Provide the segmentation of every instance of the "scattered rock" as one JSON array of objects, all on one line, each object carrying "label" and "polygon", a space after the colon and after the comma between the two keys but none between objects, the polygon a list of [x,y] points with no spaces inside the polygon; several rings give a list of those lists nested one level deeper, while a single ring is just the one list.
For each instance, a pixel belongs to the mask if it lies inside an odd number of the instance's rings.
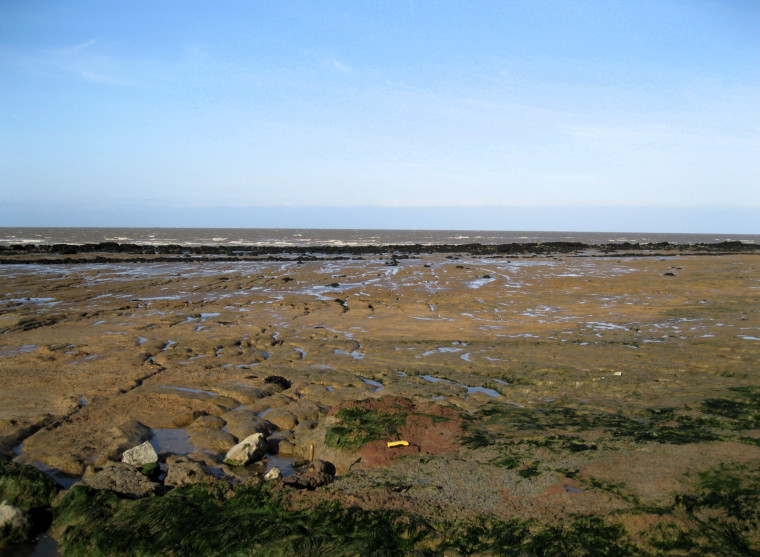
[{"label": "scattered rock", "polygon": [[222,416],[227,424],[226,430],[238,439],[243,439],[255,433],[260,433],[264,435],[269,435],[274,429],[273,425],[267,421],[258,417],[254,411],[242,409],[226,413]]},{"label": "scattered rock", "polygon": [[315,470],[311,470],[304,474],[299,476],[291,476],[284,478],[283,482],[284,484],[297,489],[302,489],[313,490],[317,488],[328,484],[334,482],[334,476],[323,472],[318,472]]},{"label": "scattered rock", "polygon": [[157,463],[158,459],[158,455],[149,440],[145,442],[124,452],[122,456],[122,462],[129,464],[137,468],[139,468],[147,464]]},{"label": "scattered rock", "polygon": [[15,506],[4,500],[0,505],[0,546],[4,542],[13,544],[23,542],[28,540],[30,536],[32,528],[32,524],[27,515],[23,510]]},{"label": "scattered rock", "polygon": [[316,402],[304,399],[288,406],[287,410],[297,417],[299,423],[306,420],[310,420],[317,421],[328,412],[328,408]]},{"label": "scattered rock", "polygon": [[316,421],[310,420],[301,421],[298,425],[294,430],[295,437],[302,435],[306,432],[312,430],[316,428],[318,424]]},{"label": "scattered rock", "polygon": [[289,456],[295,454],[296,447],[295,447],[293,431],[285,430],[277,432],[267,439],[267,446],[268,444],[267,452],[270,454],[277,454]]},{"label": "scattered rock", "polygon": [[192,430],[219,429],[223,428],[226,424],[225,420],[217,416],[205,415],[197,418],[187,429]]},{"label": "scattered rock", "polygon": [[282,474],[279,468],[275,467],[273,467],[264,475],[264,479],[265,481],[269,481],[276,480],[282,478]]},{"label": "scattered rock", "polygon": [[[215,385],[214,387],[215,391],[219,393],[220,397],[225,397],[229,400],[235,400],[247,404],[252,403],[266,395],[263,390],[253,386],[239,385],[235,384],[233,385]],[[219,405],[219,400],[214,401]]]},{"label": "scattered rock", "polygon": [[78,484],[95,489],[108,490],[128,498],[140,498],[155,494],[160,487],[158,483],[153,482],[132,465],[122,462],[109,464],[90,478],[84,479]]},{"label": "scattered rock", "polygon": [[246,406],[244,410],[249,410],[258,414],[271,408],[275,408],[288,405],[293,403],[293,399],[280,393],[276,393]]},{"label": "scattered rock", "polygon": [[203,465],[184,456],[178,455],[172,455],[167,458],[168,471],[164,483],[166,486],[177,487],[200,482],[212,476]]},{"label": "scattered rock", "polygon": [[336,468],[334,464],[330,462],[319,459],[314,459],[311,463],[309,467],[309,471],[315,471],[318,473],[322,473],[327,474],[333,476],[336,474]]},{"label": "scattered rock", "polygon": [[215,456],[205,451],[196,451],[187,455],[190,460],[203,464],[207,467],[214,467],[219,466]]},{"label": "scattered rock", "polygon": [[296,427],[299,421],[297,417],[291,412],[283,408],[275,408],[265,414],[266,420],[281,429],[290,430]]},{"label": "scattered rock", "polygon": [[237,438],[223,430],[219,429],[204,429],[206,430],[191,431],[189,434],[189,440],[192,445],[199,448],[209,450],[215,453],[226,452],[237,443]]},{"label": "scattered rock", "polygon": [[262,433],[254,433],[243,440],[227,452],[224,459],[224,463],[231,466],[242,466],[261,459],[265,455],[267,447],[266,439]]}]

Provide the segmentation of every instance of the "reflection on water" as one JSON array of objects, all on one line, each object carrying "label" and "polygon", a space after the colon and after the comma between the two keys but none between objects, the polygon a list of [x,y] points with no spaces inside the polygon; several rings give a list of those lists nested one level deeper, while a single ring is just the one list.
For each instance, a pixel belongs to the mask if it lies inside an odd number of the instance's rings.
[{"label": "reflection on water", "polygon": [[57,542],[52,538],[43,534],[37,540],[33,542],[12,545],[0,549],[0,556],[5,557],[60,557],[61,555]]},{"label": "reflection on water", "polygon": [[186,430],[182,429],[159,428],[151,430],[153,435],[150,442],[158,454],[167,453],[186,455],[194,452],[198,449],[190,443],[188,434]]}]

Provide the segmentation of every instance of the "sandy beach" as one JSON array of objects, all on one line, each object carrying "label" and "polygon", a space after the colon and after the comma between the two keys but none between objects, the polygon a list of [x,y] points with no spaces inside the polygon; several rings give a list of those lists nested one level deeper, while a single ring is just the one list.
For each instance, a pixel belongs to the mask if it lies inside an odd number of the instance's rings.
[{"label": "sandy beach", "polygon": [[[334,481],[312,490],[294,490],[290,497],[377,509],[399,509],[432,519],[474,518],[555,520],[577,515],[608,516],[611,512],[636,541],[672,516],[645,512],[641,508],[666,505],[694,488],[695,474],[727,465],[757,470],[760,465],[757,383],[760,348],[760,261],[755,254],[593,257],[568,254],[508,257],[455,254],[419,254],[400,260],[386,254],[306,260],[2,265],[0,272],[0,446],[5,457],[46,470],[67,485],[117,460],[128,449],[152,438],[163,462],[173,453],[187,456],[218,477],[237,480],[260,475],[275,466],[297,478],[292,462],[308,458],[312,444],[318,458],[336,465]],[[362,445],[351,445],[351,426],[340,409],[353,406],[385,415],[405,409],[404,425]],[[238,469],[221,464],[224,453],[264,421],[268,428],[268,453],[261,462]],[[734,416],[715,400],[731,401],[739,409]],[[390,449],[386,441],[406,439],[411,445]]]}]

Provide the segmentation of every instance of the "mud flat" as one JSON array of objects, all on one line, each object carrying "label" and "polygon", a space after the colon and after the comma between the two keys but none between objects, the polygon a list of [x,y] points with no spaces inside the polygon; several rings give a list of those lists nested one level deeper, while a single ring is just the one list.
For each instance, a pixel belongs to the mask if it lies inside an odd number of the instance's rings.
[{"label": "mud flat", "polygon": [[[624,253],[571,251],[549,254],[418,251],[411,253],[278,254],[254,259],[130,261],[123,253],[54,254],[52,260],[20,252],[0,267],[0,447],[5,458],[41,469],[67,486],[121,458],[125,450],[151,439],[163,461],[178,453],[202,464],[219,478],[204,486],[220,517],[238,495],[215,496],[209,486],[276,503],[286,524],[298,509],[310,509],[310,536],[332,521],[359,521],[358,508],[368,520],[391,520],[389,538],[375,548],[486,553],[508,550],[536,553],[563,539],[568,552],[604,540],[620,554],[760,550],[760,259],[756,253],[694,253],[690,250]],[[74,487],[53,512],[53,534],[68,552],[114,552],[75,518],[99,506],[117,509],[109,494]],[[259,476],[275,465],[297,478],[292,462],[307,459],[312,444],[318,458],[335,465],[333,482],[297,490],[286,483],[260,484]],[[262,462],[243,471],[222,466],[224,452],[264,422],[270,446]],[[173,492],[190,498],[199,487],[165,488],[161,495],[122,504],[166,505]],[[288,529],[288,551],[300,548],[297,534]],[[319,530],[335,544],[351,536]],[[327,508],[349,513],[328,519],[322,512]],[[163,548],[179,552],[176,540],[166,538]],[[333,552],[351,553],[354,538]],[[392,440],[407,440],[408,446],[387,448]],[[404,523],[417,532],[399,535]]]}]

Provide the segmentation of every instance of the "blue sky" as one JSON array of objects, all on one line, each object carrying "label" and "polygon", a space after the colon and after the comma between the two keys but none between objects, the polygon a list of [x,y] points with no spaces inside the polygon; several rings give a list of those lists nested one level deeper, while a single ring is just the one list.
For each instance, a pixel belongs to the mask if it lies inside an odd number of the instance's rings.
[{"label": "blue sky", "polygon": [[0,226],[276,226],[445,228],[760,233],[760,3],[753,0],[696,1],[493,1],[458,2],[413,0],[288,2],[108,2],[0,1]]}]

